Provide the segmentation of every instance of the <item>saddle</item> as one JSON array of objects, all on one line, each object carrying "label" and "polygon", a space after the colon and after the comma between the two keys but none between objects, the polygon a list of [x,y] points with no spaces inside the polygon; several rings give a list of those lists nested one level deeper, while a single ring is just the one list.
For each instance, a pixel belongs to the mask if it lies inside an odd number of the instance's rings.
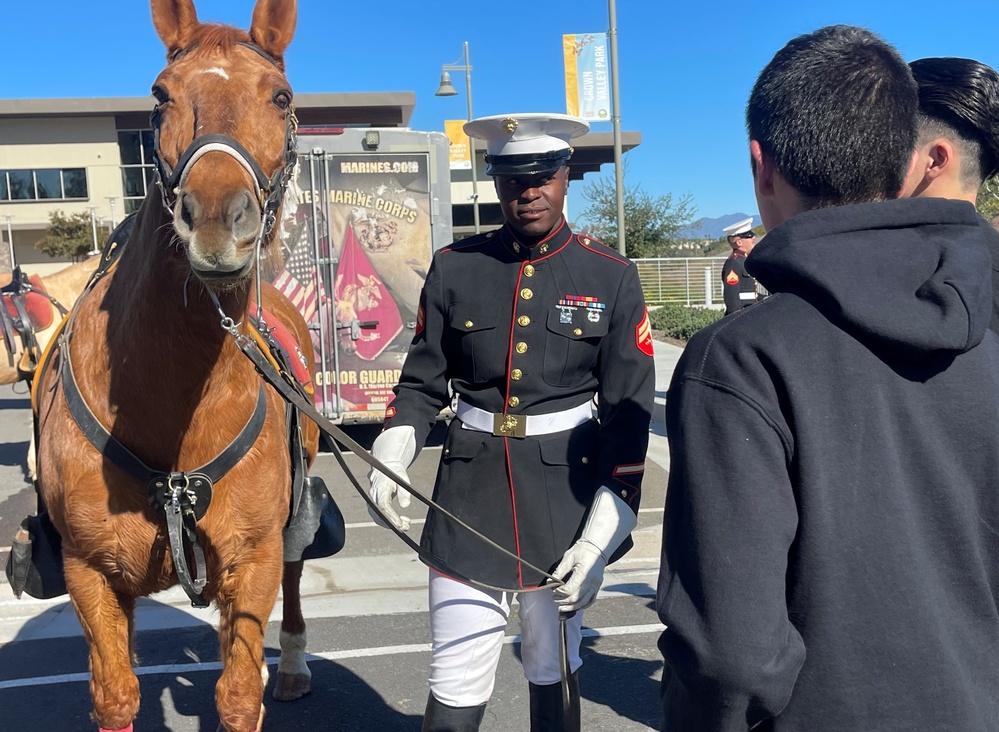
[{"label": "saddle", "polygon": [[0,287],[0,339],[7,354],[8,365],[16,366],[22,379],[30,380],[38,363],[41,351],[35,334],[48,328],[53,323],[56,306],[64,313],[63,307],[47,294],[41,279],[36,276],[26,276],[19,267],[15,267],[8,283]]},{"label": "saddle", "polygon": [[[33,330],[38,331],[44,330],[51,326],[55,316],[54,307],[47,297],[40,293],[46,292],[42,279],[36,275],[31,275],[26,278],[31,289],[26,291],[23,295],[23,308],[28,318],[28,323]],[[8,316],[12,318],[18,318],[22,315],[14,301],[15,293],[5,291],[3,299]]]},{"label": "saddle", "polygon": [[[284,561],[288,562],[332,556],[340,551],[345,543],[345,520],[320,476],[308,476],[302,432],[300,411],[291,404],[286,402],[286,420],[292,466],[292,494],[289,521],[284,530]],[[253,327],[249,329],[260,350],[286,381],[311,402],[314,397],[314,388],[307,362],[295,337],[281,321],[266,310],[261,309],[262,320],[267,328],[262,335],[260,319],[253,318]]]}]

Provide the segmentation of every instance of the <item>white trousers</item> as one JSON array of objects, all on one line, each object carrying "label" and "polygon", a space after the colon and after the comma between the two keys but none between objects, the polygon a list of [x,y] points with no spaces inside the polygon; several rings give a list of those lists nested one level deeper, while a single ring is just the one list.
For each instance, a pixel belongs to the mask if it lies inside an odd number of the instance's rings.
[{"label": "white trousers", "polygon": [[[429,582],[430,623],[432,638],[432,657],[429,678],[431,694],[445,705],[457,707],[476,706],[487,702],[492,693],[513,594],[517,594],[522,633],[522,659],[525,676],[529,682],[540,685],[556,684],[561,680],[560,666],[558,606],[553,602],[551,589],[517,593],[485,591],[456,581],[431,570]],[[566,624],[570,668],[574,673],[581,664],[579,653],[581,638],[582,613],[578,612]]]}]

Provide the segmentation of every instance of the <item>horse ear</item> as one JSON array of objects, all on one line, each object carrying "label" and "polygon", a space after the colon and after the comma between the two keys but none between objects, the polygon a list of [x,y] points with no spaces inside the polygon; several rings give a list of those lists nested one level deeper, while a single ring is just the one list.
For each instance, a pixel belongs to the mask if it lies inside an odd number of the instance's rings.
[{"label": "horse ear", "polygon": [[184,50],[189,44],[198,25],[198,20],[193,0],[151,0],[152,20],[157,33],[167,49],[168,58],[178,51]]},{"label": "horse ear", "polygon": [[254,9],[250,31],[250,35],[254,43],[274,58],[280,61],[293,36],[297,20],[297,0],[258,0]]}]

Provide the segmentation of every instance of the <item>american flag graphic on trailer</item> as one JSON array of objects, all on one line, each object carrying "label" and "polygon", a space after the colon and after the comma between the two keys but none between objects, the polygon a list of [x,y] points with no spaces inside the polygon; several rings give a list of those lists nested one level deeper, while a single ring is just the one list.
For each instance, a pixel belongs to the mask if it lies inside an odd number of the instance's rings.
[{"label": "american flag graphic on trailer", "polygon": [[317,297],[316,274],[308,244],[303,243],[296,247],[285,263],[285,268],[273,282],[274,286],[286,296],[302,314],[307,323],[311,323],[316,316],[317,306]]}]

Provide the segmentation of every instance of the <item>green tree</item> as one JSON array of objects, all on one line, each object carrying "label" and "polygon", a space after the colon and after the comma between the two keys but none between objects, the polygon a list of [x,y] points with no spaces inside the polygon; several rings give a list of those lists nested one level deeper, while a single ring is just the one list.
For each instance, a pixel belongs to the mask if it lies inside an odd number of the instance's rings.
[{"label": "green tree", "polygon": [[[681,234],[692,226],[696,212],[691,195],[687,194],[675,201],[672,193],[654,196],[642,189],[640,185],[630,187],[626,185],[624,189],[626,255],[632,258],[689,256],[690,252],[678,248],[688,240]],[[616,182],[613,177],[602,176],[585,183],[582,195],[589,204],[580,217],[587,231],[612,248],[618,248]]]},{"label": "green tree", "polygon": [[999,214],[999,174],[985,181],[979,191],[976,204],[979,212],[984,218],[989,219]]},{"label": "green tree", "polygon": [[[94,247],[94,236],[90,213],[79,213],[68,216],[61,211],[52,211],[45,236],[35,244],[35,248],[54,258],[61,257],[69,257],[76,261],[83,260]],[[103,246],[110,233],[107,227],[98,225],[97,230],[97,239],[98,247]]]}]

